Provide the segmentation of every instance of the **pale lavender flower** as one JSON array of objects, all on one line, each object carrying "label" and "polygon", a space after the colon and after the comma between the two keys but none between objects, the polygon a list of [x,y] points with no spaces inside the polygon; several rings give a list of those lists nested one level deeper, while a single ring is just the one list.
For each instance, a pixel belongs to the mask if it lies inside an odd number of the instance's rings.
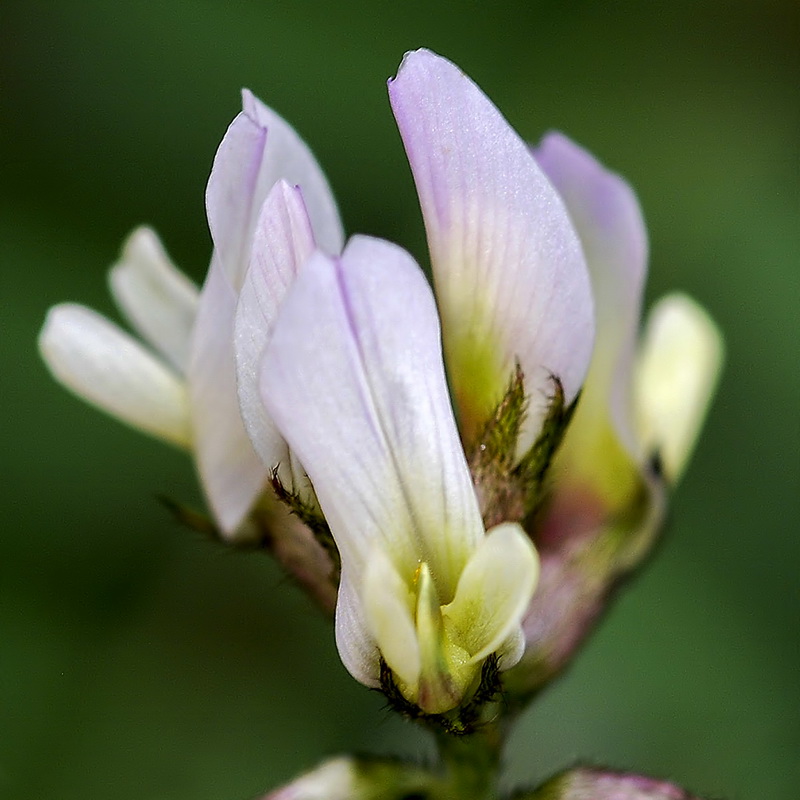
[{"label": "pale lavender flower", "polygon": [[627,183],[561,134],[548,134],[534,154],[564,201],[581,240],[592,281],[597,330],[591,365],[577,409],[550,469],[550,503],[532,534],[542,557],[542,579],[525,621],[527,651],[513,679],[522,691],[533,691],[561,670],[592,626],[621,577],[635,567],[649,550],[663,523],[667,488],[679,479],[697,436],[720,371],[723,349],[721,336],[710,318],[695,302],[680,294],[670,294],[653,306],[641,336],[639,330],[647,257],[647,235],[637,199]]},{"label": "pale lavender flower", "polygon": [[[255,240],[258,260],[263,257],[259,216],[271,189],[276,196],[302,191],[317,244],[333,254],[341,249],[343,234],[336,206],[326,180],[309,149],[288,124],[245,89],[242,112],[233,120],[218,149],[207,189],[208,217],[215,248],[209,272],[201,293],[172,264],[154,233],[147,228],[137,229],[125,245],[120,262],[110,272],[111,290],[119,307],[145,341],[144,345],[92,310],[69,303],[52,308],[39,338],[41,354],[55,377],[79,396],[139,429],[190,450],[194,454],[204,491],[222,534],[233,536],[264,489],[268,475],[245,433],[237,396],[234,345],[234,316]],[[241,331],[239,355],[242,375],[260,353]],[[275,451],[285,452],[285,446],[274,433],[268,444]],[[242,302],[249,302],[252,290],[245,290]],[[268,421],[260,420],[261,428],[270,431]],[[262,448],[267,437],[258,436]]]},{"label": "pale lavender flower", "polygon": [[[424,50],[408,54],[390,88],[390,96],[416,181],[427,231],[448,366],[467,453],[480,456],[488,425],[517,374],[522,375],[525,402],[507,468],[509,475],[549,436],[555,449],[564,431],[550,431],[554,380],[564,407],[576,399],[592,360],[584,395],[551,472],[554,498],[545,497],[540,479],[516,478],[505,494],[521,493],[521,501],[495,507],[478,474],[479,505],[454,427],[438,349],[438,322],[428,292],[409,256],[385,243],[357,237],[337,262],[316,254],[303,266],[314,245],[301,200],[286,192],[264,208],[261,257],[251,263],[252,303],[240,303],[237,326],[257,342],[272,336],[273,299],[296,276],[266,352],[260,386],[267,414],[252,391],[252,375],[239,378],[243,414],[266,466],[277,467],[280,453],[262,445],[255,420],[272,418],[308,475],[342,557],[342,576],[337,611],[337,643],[344,663],[359,681],[378,686],[384,662],[404,697],[430,714],[446,711],[463,701],[484,658],[498,652],[504,670],[519,660],[518,605],[536,582],[536,561],[522,545],[520,521],[538,545],[550,549],[554,518],[559,521],[558,540],[579,541],[599,498],[564,491],[586,469],[598,483],[626,482],[626,493],[611,514],[638,515],[631,527],[654,532],[662,510],[660,485],[646,470],[656,451],[670,473],[679,470],[698,425],[717,370],[718,337],[689,301],[667,301],[668,343],[644,348],[633,398],[632,363],[646,248],[640,213],[630,190],[563,138],[551,137],[537,159],[478,87],[449,61]],[[597,613],[614,573],[634,563],[645,543],[607,565],[589,560],[578,573],[559,547],[545,584],[525,616],[527,648],[517,685],[524,692],[562,665]],[[569,172],[570,158],[580,165],[572,183],[558,178],[559,163]],[[531,497],[546,508],[544,528],[531,516]],[[675,364],[682,369],[679,394],[662,391],[675,384]],[[594,305],[598,308],[598,340],[594,347]]]},{"label": "pale lavender flower", "polygon": [[192,437],[184,379],[189,357],[191,335],[199,297],[197,287],[173,265],[155,233],[145,227],[136,229],[124,244],[120,260],[109,272],[110,289],[117,304],[144,341],[140,342],[93,310],[69,302],[50,308],[39,339],[40,352],[55,378],[79,396],[140,430],[181,447],[189,447]]},{"label": "pale lavender flower", "polygon": [[261,240],[260,215],[268,194],[281,180],[302,187],[316,239],[327,252],[339,252],[344,237],[336,205],[325,178],[310,150],[293,129],[280,117],[245,90],[243,94],[243,110],[231,124],[217,151],[208,185],[206,197],[209,225],[214,243],[214,254],[201,298],[193,339],[188,388],[198,469],[214,513],[225,531],[234,531],[263,490],[267,475],[262,462],[253,450],[241,419],[238,395],[234,345],[234,317],[254,248]]},{"label": "pale lavender flower", "polygon": [[306,470],[341,556],[342,571],[336,615],[336,641],[344,664],[355,678],[370,686],[382,685],[381,662],[385,662],[401,695],[427,713],[445,713],[459,704],[478,678],[484,659],[497,652],[502,669],[513,665],[521,655],[520,620],[534,588],[538,571],[536,553],[519,524],[507,523],[485,531],[449,399],[441,353],[438,316],[432,293],[420,269],[406,252],[388,242],[354,236],[338,260],[318,252],[301,268],[281,308],[264,360],[260,386],[267,411]]}]

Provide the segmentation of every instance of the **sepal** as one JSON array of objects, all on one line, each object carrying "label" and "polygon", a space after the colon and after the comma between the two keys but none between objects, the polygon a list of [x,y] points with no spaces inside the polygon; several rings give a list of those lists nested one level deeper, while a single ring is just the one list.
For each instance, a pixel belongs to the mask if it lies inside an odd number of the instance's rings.
[{"label": "sepal", "polygon": [[562,383],[558,377],[551,376],[552,391],[541,429],[535,441],[520,458],[518,454],[519,439],[528,410],[529,399],[525,392],[524,375],[518,363],[505,393],[484,425],[469,455],[469,465],[486,528],[508,521],[522,521],[532,515],[545,499],[544,487],[549,468],[565,434],[578,400],[567,405]]}]

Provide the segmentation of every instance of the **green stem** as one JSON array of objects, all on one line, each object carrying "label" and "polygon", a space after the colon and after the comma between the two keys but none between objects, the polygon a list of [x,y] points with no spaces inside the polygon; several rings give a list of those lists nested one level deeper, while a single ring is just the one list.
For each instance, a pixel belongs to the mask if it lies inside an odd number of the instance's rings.
[{"label": "green stem", "polygon": [[444,774],[442,793],[436,796],[442,800],[491,800],[497,796],[497,783],[502,746],[505,738],[499,726],[489,724],[470,734],[461,736],[440,732],[436,736],[437,745]]}]

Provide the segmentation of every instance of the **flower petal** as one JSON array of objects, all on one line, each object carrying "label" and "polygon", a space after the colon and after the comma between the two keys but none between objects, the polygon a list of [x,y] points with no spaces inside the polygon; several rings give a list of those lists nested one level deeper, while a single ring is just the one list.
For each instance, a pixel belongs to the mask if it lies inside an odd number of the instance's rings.
[{"label": "flower petal", "polygon": [[349,562],[343,561],[341,571],[335,614],[335,633],[337,647],[343,664],[353,677],[364,685],[374,688],[380,687],[379,650],[367,619],[363,593],[365,576],[368,572],[368,565],[362,561],[352,567]]},{"label": "flower petal", "polygon": [[575,398],[585,376],[591,352],[593,331],[591,291],[579,242],[561,200],[540,170],[528,148],[482,91],[452,63],[424,49],[406,55],[395,79],[389,83],[390,98],[418,190],[428,238],[438,302],[441,310],[448,367],[467,440],[471,440],[505,390],[516,360],[521,364],[531,402],[529,416],[520,441],[520,451],[525,451],[539,432],[551,392],[550,375],[560,377],[569,403]]},{"label": "flower petal", "polygon": [[[479,662],[495,651],[518,630],[523,615],[529,603],[538,579],[539,565],[537,553],[521,526],[515,523],[503,523],[491,529],[481,541],[462,573],[454,599],[442,612],[452,640],[470,654],[472,663]],[[513,661],[505,659],[504,668],[513,667]]]},{"label": "flower petal", "polygon": [[242,422],[237,393],[233,343],[233,328],[237,296],[224,273],[220,260],[213,258],[202,292],[193,338],[188,377],[188,385],[197,464],[203,486],[217,522],[224,534],[232,536],[266,484],[267,471],[253,449]]},{"label": "flower petal", "polygon": [[706,312],[693,300],[682,294],[675,293],[662,298],[649,313],[636,366],[635,381],[635,400],[639,433],[645,452],[658,454],[666,476],[672,482],[677,481],[684,469],[692,450],[718,379],[722,364],[724,347],[720,332]]},{"label": "flower petal", "polygon": [[334,533],[340,530],[341,546],[362,561],[374,541],[384,541],[413,575],[419,555],[446,585],[437,587],[443,597],[452,592],[461,569],[455,550],[464,561],[483,529],[468,470],[456,432],[442,367],[437,314],[430,290],[421,271],[406,252],[390,243],[367,237],[353,237],[340,261],[315,254],[298,276],[285,301],[266,352],[261,387],[268,408],[292,448],[306,468]]},{"label": "flower petal", "polygon": [[415,624],[412,614],[414,603],[406,583],[398,573],[385,551],[377,546],[367,560],[362,595],[364,610],[369,629],[384,659],[395,674],[407,685],[415,685],[419,678],[421,667],[420,651]]},{"label": "flower petal", "polygon": [[300,189],[280,180],[272,190],[264,204],[255,230],[252,257],[239,299],[235,317],[234,342],[239,400],[244,424],[252,444],[265,466],[270,469],[287,457],[286,445],[264,407],[259,388],[259,372],[262,356],[270,335],[279,308],[300,267],[314,251],[314,239]]},{"label": "flower petal", "polygon": [[124,244],[120,260],[110,269],[109,280],[112,293],[120,309],[140,334],[155,348],[166,357],[179,372],[184,373],[188,363],[190,340],[198,305],[199,291],[195,284],[173,265],[155,232],[146,226],[133,231]]},{"label": "flower petal", "polygon": [[[460,572],[484,529],[452,413],[442,364],[436,307],[424,276],[408,254],[392,244],[367,237],[353,237],[340,260],[316,253],[300,272],[283,305],[265,355],[260,388],[268,411],[309,475],[343,559],[342,586],[365,575],[365,560],[377,544],[387,551],[402,578],[410,585],[420,560],[427,561],[443,602],[451,601]],[[351,624],[338,612],[336,629]],[[364,654],[363,638],[354,647]],[[346,638],[339,636],[340,650]]]},{"label": "flower petal", "polygon": [[210,228],[215,247],[229,281],[236,291],[240,289],[249,261],[253,234],[261,207],[269,191],[280,178],[302,187],[317,244],[329,253],[339,253],[343,243],[343,231],[334,199],[326,179],[312,153],[290,125],[277,114],[265,106],[247,90],[243,90],[243,111],[233,120],[217,151],[207,189],[206,200]]},{"label": "flower petal", "polygon": [[50,309],[39,338],[39,347],[41,354],[54,377],[81,398],[138,429],[182,447],[189,446],[190,436],[185,387],[177,375],[129,335],[98,313],[79,305],[61,304]]},{"label": "flower petal", "polygon": [[646,228],[637,199],[630,187],[621,177],[605,169],[593,156],[561,134],[552,132],[544,138],[534,154],[539,164],[562,198],[581,241],[591,280],[595,312],[596,335],[590,368],[576,413],[571,423],[569,436],[581,440],[580,458],[586,460],[604,447],[605,428],[610,424],[631,456],[638,459],[639,451],[634,429],[631,390],[631,373],[640,319],[648,252]]}]

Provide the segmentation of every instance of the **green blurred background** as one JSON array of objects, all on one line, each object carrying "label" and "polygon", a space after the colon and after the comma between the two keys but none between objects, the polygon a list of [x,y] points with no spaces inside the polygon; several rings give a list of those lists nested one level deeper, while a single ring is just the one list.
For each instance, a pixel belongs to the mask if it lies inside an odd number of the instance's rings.
[{"label": "green blurred background", "polygon": [[800,307],[798,211],[799,34],[797,0],[678,2],[338,2],[3,2],[0,13],[0,274],[2,281],[2,536],[0,540],[0,798],[245,800],[339,750],[426,753],[425,737],[383,712],[381,698],[352,681],[337,660],[330,630],[265,557],[227,552],[174,525],[154,498],[158,492],[195,502],[198,494],[188,459],[84,407],[52,382],[36,355],[35,338],[47,306],[69,298],[113,314],[104,275],[130,228],[144,221],[156,226],[176,261],[200,281],[210,253],[202,195],[215,148],[239,104],[239,87],[248,86],[293,123],[317,153],[337,193],[347,228],[396,239],[426,261],[419,210],[384,88],[405,50],[425,45],[453,59],[480,84],[524,136],[534,141],[549,127],[563,130],[629,178],[639,193],[651,231],[650,299],[671,288],[685,288],[709,308],[726,333],[729,356],[720,391],[691,468],[675,500],[669,536],[648,569],[628,588],[568,674],[528,712],[509,750],[511,776],[532,782],[581,758],[674,779],[700,793],[728,799],[792,799],[800,796],[800,674],[798,652],[800,537],[800,374],[796,314]]}]

